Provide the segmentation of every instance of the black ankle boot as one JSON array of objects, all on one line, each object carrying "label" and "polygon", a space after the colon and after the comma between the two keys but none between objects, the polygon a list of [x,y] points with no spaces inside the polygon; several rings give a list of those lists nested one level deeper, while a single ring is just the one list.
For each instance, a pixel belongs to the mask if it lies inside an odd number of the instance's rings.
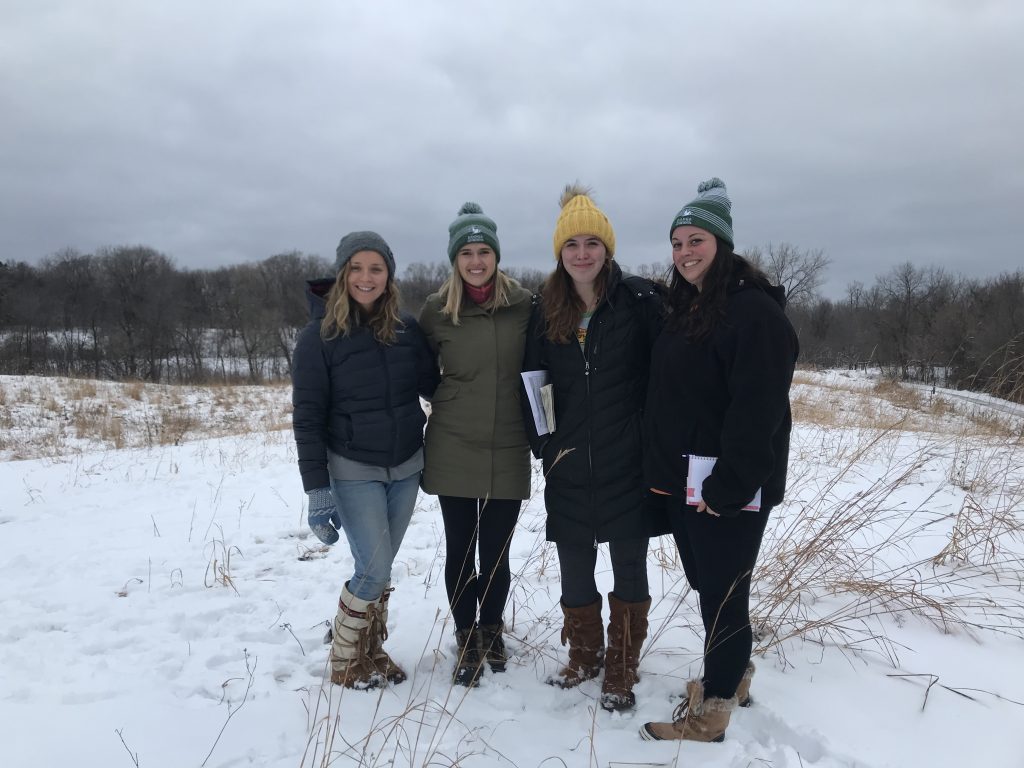
[{"label": "black ankle boot", "polygon": [[503,639],[504,626],[502,622],[495,625],[480,625],[481,643],[484,659],[494,673],[505,672],[508,658],[506,649]]},{"label": "black ankle boot", "polygon": [[473,627],[456,631],[457,649],[456,665],[453,675],[453,684],[468,687],[475,687],[478,683],[482,665],[482,657],[480,643],[480,629],[474,625]]}]

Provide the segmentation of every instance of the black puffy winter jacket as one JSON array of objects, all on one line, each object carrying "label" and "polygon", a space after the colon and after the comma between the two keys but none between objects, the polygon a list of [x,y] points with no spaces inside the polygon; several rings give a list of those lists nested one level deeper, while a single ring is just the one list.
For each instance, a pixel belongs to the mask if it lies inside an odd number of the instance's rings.
[{"label": "black puffy winter jacket", "polygon": [[546,338],[542,304],[535,304],[527,339],[524,370],[548,370],[551,376],[557,428],[553,434],[538,437],[531,418],[526,420],[527,432],[535,456],[542,458],[545,475],[546,537],[548,541],[584,543],[647,537],[666,530],[648,504],[642,474],[642,424],[651,346],[660,329],[662,310],[661,296],[653,282],[638,277],[624,277],[614,261],[605,296],[590,319],[584,351],[575,338],[557,345]]},{"label": "black puffy winter jacket", "polygon": [[728,290],[725,316],[707,338],[696,342],[689,341],[682,330],[673,331],[669,323],[653,347],[647,403],[646,422],[645,479],[651,487],[685,497],[688,454],[717,457],[715,468],[703,484],[703,498],[713,511],[725,516],[736,516],[761,487],[763,509],[780,503],[785,493],[791,423],[789,392],[799,347],[795,331],[783,311],[784,290],[748,279],[735,279]]},{"label": "black puffy winter jacket", "polygon": [[423,428],[426,420],[418,396],[431,397],[440,379],[435,359],[415,319],[403,313],[395,344],[380,344],[367,327],[355,328],[350,335],[324,340],[319,333],[325,310],[324,297],[334,281],[329,279],[310,281],[307,288],[311,320],[298,337],[293,358],[293,426],[302,481],[305,491],[330,486],[327,450],[352,460],[380,467],[393,467],[409,459],[423,444]]}]

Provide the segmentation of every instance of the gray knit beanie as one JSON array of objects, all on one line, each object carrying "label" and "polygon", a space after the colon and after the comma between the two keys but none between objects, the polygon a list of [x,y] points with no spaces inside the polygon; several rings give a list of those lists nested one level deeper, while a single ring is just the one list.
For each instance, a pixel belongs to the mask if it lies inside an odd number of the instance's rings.
[{"label": "gray knit beanie", "polygon": [[727,193],[725,182],[716,177],[698,184],[698,196],[678,212],[671,225],[670,234],[678,227],[688,225],[703,228],[734,246],[731,212],[731,201]]},{"label": "gray knit beanie", "polygon": [[487,244],[495,251],[496,263],[500,261],[500,246],[496,232],[497,227],[492,219],[484,214],[482,209],[477,203],[467,202],[460,209],[456,218],[449,226],[450,237],[448,251],[450,262],[454,263],[456,255],[461,248],[468,243],[475,242],[482,242]]},{"label": "gray knit beanie", "polygon": [[378,234],[371,231],[355,231],[344,236],[337,247],[336,255],[335,273],[340,272],[354,254],[364,250],[377,252],[382,256],[388,268],[389,278],[394,279],[396,270],[395,260],[390,248],[384,239]]}]

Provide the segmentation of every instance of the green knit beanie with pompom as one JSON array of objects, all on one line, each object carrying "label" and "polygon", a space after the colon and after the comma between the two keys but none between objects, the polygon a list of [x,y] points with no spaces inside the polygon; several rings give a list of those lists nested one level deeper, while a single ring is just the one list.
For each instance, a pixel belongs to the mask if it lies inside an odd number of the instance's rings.
[{"label": "green knit beanie with pompom", "polygon": [[732,204],[727,192],[725,183],[716,176],[699,184],[697,197],[678,212],[672,223],[669,238],[677,227],[686,225],[698,227],[708,231],[726,241],[733,246],[735,242],[733,233],[731,211]]},{"label": "green knit beanie with pompom", "polygon": [[458,251],[468,243],[482,242],[488,244],[495,252],[496,262],[500,262],[500,246],[496,231],[497,227],[494,221],[483,213],[482,207],[473,202],[467,202],[459,210],[457,217],[449,226],[450,237],[448,247],[448,255],[451,263],[454,263]]}]

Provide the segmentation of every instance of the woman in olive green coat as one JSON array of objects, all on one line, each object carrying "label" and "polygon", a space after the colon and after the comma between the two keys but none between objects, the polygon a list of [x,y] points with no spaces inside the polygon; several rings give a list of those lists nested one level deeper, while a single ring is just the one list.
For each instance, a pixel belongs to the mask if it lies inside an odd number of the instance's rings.
[{"label": "woman in olive green coat", "polygon": [[453,266],[452,276],[425,303],[419,322],[440,362],[442,379],[431,402],[432,411],[426,428],[423,490],[439,497],[446,537],[445,581],[460,653],[452,681],[463,686],[475,686],[485,660],[494,673],[504,671],[507,657],[503,640],[503,612],[510,588],[509,546],[523,500],[530,496],[530,457],[520,406],[520,377],[526,330],[531,312],[531,293],[499,270],[500,250],[495,224],[475,203],[466,203],[450,227],[448,254]]}]

